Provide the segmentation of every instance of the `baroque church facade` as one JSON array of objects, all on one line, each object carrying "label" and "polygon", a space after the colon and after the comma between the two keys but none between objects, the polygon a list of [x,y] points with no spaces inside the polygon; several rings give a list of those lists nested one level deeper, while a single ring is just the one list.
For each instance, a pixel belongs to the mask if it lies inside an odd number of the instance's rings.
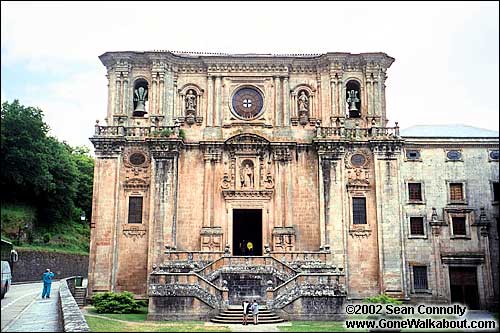
[{"label": "baroque church facade", "polygon": [[150,52],[107,52],[99,57],[108,72],[108,103],[105,124],[97,122],[92,140],[96,154],[89,268],[89,296],[100,291],[130,291],[149,300],[149,319],[207,318],[240,301],[257,299],[287,319],[319,319],[342,315],[343,304],[383,293],[410,302],[466,303],[470,308],[487,309],[498,305],[498,202],[499,152],[498,137],[402,136],[398,124],[388,126],[385,98],[386,73],[394,59],[383,53],[329,53],[317,55],[196,54],[154,51]]}]

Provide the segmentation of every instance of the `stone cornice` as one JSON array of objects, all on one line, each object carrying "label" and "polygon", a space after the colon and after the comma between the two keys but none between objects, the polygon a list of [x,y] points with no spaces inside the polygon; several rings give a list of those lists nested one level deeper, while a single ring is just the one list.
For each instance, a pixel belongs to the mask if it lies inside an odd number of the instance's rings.
[{"label": "stone cornice", "polygon": [[403,137],[405,144],[407,148],[430,147],[456,147],[471,147],[494,148],[499,148],[499,138],[489,137]]},{"label": "stone cornice", "polygon": [[144,52],[130,51],[122,52],[107,52],[98,57],[108,69],[129,64],[137,66],[161,66],[167,69],[177,68],[179,72],[227,72],[256,71],[271,72],[275,75],[285,75],[291,72],[314,72],[323,70],[331,65],[334,69],[348,70],[381,69],[385,71],[395,60],[384,53],[363,53],[359,54],[343,53],[332,53],[307,55],[291,54],[282,55],[260,54],[207,54],[185,53],[175,53],[168,51],[148,51]]}]

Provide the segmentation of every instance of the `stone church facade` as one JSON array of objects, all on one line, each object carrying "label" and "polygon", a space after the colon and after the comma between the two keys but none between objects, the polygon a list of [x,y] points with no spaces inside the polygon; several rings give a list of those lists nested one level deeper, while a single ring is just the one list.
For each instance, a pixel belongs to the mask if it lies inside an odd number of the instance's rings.
[{"label": "stone church facade", "polygon": [[342,304],[383,293],[408,301],[445,302],[459,301],[481,309],[494,307],[498,299],[498,138],[438,138],[401,136],[397,122],[391,128],[386,117],[385,89],[386,71],[395,60],[383,53],[330,53],[318,55],[193,54],[157,51],[149,52],[108,52],[99,57],[108,70],[108,104],[105,124],[97,122],[92,140],[96,154],[89,273],[89,295],[103,291],[130,291],[149,300],[150,319],[211,317],[230,305],[256,298],[286,318],[319,319],[342,315]]}]

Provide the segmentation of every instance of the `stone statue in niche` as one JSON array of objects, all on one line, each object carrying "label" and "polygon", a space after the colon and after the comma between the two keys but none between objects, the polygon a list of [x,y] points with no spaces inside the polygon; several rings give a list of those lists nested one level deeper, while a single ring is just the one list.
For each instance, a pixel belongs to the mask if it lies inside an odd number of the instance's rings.
[{"label": "stone statue in niche", "polygon": [[243,162],[244,166],[241,170],[240,173],[240,177],[241,187],[244,188],[253,188],[254,186],[254,172],[253,167],[249,161],[245,161]]},{"label": "stone statue in niche", "polygon": [[137,102],[134,111],[134,116],[143,116],[146,112],[145,107],[145,103],[147,99],[147,89],[142,86],[141,86],[134,90],[134,101]]},{"label": "stone statue in niche", "polygon": [[301,92],[298,98],[298,111],[308,111],[309,109],[309,98],[306,93],[305,91],[301,91]]},{"label": "stone statue in niche", "polygon": [[302,90],[299,95],[297,102],[298,102],[298,109],[299,123],[304,126],[308,123],[309,100],[308,96],[304,90]]},{"label": "stone statue in niche", "polygon": [[186,118],[186,122],[190,125],[195,123],[196,110],[197,103],[196,101],[197,97],[193,90],[190,89],[185,97]]},{"label": "stone statue in niche", "polygon": [[189,90],[185,98],[185,101],[186,111],[195,111],[196,109],[196,97],[197,97],[193,90]]}]

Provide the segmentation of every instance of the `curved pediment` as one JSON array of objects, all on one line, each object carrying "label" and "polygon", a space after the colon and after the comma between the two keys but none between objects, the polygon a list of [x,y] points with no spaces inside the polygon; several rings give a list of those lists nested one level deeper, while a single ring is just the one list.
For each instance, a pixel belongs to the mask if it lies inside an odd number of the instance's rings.
[{"label": "curved pediment", "polygon": [[264,145],[268,145],[271,143],[266,139],[258,135],[250,133],[242,133],[244,134],[239,134],[228,139],[225,142],[226,145],[232,145],[249,144]]}]

